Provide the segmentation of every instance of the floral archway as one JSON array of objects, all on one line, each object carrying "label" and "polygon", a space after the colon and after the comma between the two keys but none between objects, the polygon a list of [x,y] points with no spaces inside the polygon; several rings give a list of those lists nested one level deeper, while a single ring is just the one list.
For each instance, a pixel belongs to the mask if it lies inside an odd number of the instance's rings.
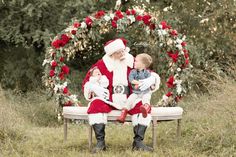
[{"label": "floral archway", "polygon": [[[50,47],[48,47],[43,64],[44,68],[44,72],[43,81],[46,87],[54,93],[58,102],[62,106],[78,106],[79,102],[77,94],[72,94],[68,88],[70,69],[66,64],[65,61],[73,58],[75,54],[87,48],[87,42],[86,38],[94,39],[98,36],[111,31],[125,32],[127,27],[142,27],[148,35],[152,35],[157,42],[161,50],[160,55],[166,61],[162,68],[166,71],[165,81],[166,91],[159,102],[162,107],[170,104],[174,106],[183,97],[187,90],[188,84],[186,77],[189,72],[189,53],[187,49],[186,37],[180,34],[165,21],[160,21],[155,17],[140,10],[128,9],[125,13],[118,10],[114,12],[99,11],[92,15],[88,16],[82,20],[72,20],[71,24],[53,39]],[[99,34],[95,34],[93,29],[98,28]]]}]

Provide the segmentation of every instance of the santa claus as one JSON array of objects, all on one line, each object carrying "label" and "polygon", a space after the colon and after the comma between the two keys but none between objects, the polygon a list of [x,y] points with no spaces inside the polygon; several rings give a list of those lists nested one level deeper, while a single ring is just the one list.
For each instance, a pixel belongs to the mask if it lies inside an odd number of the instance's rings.
[{"label": "santa claus", "polygon": [[[97,141],[97,144],[93,151],[95,152],[107,149],[106,148],[105,143],[105,126],[107,123],[107,113],[108,113],[115,109],[122,109],[122,105],[126,103],[128,97],[132,92],[131,84],[128,81],[128,76],[134,64],[134,57],[129,53],[130,49],[126,45],[126,40],[120,38],[107,42],[104,47],[105,53],[106,53],[101,60],[97,61],[91,68],[96,67],[101,71],[102,75],[104,75],[109,79],[109,84],[107,89],[101,87],[94,84],[89,83],[90,73],[89,71],[82,83],[85,98],[90,101],[87,113],[88,113],[89,124],[93,127]],[[133,103],[137,105],[127,112],[132,116],[132,121],[134,132],[133,150],[153,151],[151,147],[146,146],[143,142],[146,130],[149,125],[151,121],[150,109],[147,109],[148,114],[146,118],[143,117],[140,110],[142,103],[139,99]],[[141,83],[139,86],[140,90],[145,90],[150,87],[154,84],[156,88],[152,91],[156,91],[159,87],[160,82],[160,78],[157,73],[152,72],[150,77],[141,81]],[[95,93],[96,97],[91,97],[91,92]],[[100,98],[107,98],[108,96],[110,103],[106,100]],[[121,114],[127,114],[126,112]]]}]

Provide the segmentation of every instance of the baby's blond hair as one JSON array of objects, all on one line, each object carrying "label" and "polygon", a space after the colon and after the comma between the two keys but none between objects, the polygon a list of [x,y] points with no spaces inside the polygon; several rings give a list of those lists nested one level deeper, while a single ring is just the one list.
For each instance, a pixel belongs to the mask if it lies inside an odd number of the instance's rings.
[{"label": "baby's blond hair", "polygon": [[152,63],[152,57],[149,55],[145,53],[140,53],[142,54],[139,54],[135,57],[140,57],[141,59],[141,60],[145,66],[146,68],[150,67],[150,66]]}]

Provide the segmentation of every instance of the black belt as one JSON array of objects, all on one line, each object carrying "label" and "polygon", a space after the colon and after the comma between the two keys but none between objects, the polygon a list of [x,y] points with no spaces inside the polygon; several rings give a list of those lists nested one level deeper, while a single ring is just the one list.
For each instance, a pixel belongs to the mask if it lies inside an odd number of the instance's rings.
[{"label": "black belt", "polygon": [[117,86],[113,86],[112,94],[129,94],[129,87],[128,86],[120,85],[115,85]]}]

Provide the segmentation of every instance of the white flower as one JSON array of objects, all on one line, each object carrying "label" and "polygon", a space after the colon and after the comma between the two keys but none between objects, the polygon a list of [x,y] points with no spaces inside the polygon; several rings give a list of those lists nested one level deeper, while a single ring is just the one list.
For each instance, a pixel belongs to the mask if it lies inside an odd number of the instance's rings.
[{"label": "white flower", "polygon": [[184,41],[178,38],[176,39],[176,43],[180,44]]},{"label": "white flower", "polygon": [[167,41],[167,45],[171,45],[173,42],[173,40],[169,38]]},{"label": "white flower", "polygon": [[76,30],[78,29],[73,27],[75,26],[70,26],[64,30],[66,31],[64,32],[71,32],[72,30]]},{"label": "white flower", "polygon": [[113,19],[115,15],[111,13],[110,15],[111,19]]},{"label": "white flower", "polygon": [[111,17],[107,15],[105,15],[104,18],[107,22],[110,21]]},{"label": "white flower", "polygon": [[177,94],[180,95],[182,91],[182,88],[180,84],[177,84]]},{"label": "white flower", "polygon": [[168,11],[169,7],[165,7],[163,10],[164,12]]},{"label": "white flower", "polygon": [[63,86],[63,88],[67,87],[67,84],[69,83],[65,82],[64,82],[62,86]]},{"label": "white flower", "polygon": [[158,34],[159,36],[163,36],[167,34],[167,31],[165,30],[158,30]]},{"label": "white flower", "polygon": [[177,68],[177,71],[180,72],[181,70],[181,68]]},{"label": "white flower", "polygon": [[42,66],[46,65],[46,64],[50,63],[50,60],[44,59]]},{"label": "white flower", "polygon": [[128,16],[128,19],[130,19],[131,23],[135,22],[135,17],[132,15]]},{"label": "white flower", "polygon": [[78,100],[76,95],[70,95],[69,97],[73,102],[77,102]]},{"label": "white flower", "polygon": [[180,50],[182,50],[182,45],[181,44],[177,44],[176,47]]},{"label": "white flower", "polygon": [[87,24],[84,22],[81,23],[81,28],[87,28]]},{"label": "white flower", "polygon": [[164,96],[163,94],[162,99],[164,102],[167,102],[168,98],[165,94]]}]

